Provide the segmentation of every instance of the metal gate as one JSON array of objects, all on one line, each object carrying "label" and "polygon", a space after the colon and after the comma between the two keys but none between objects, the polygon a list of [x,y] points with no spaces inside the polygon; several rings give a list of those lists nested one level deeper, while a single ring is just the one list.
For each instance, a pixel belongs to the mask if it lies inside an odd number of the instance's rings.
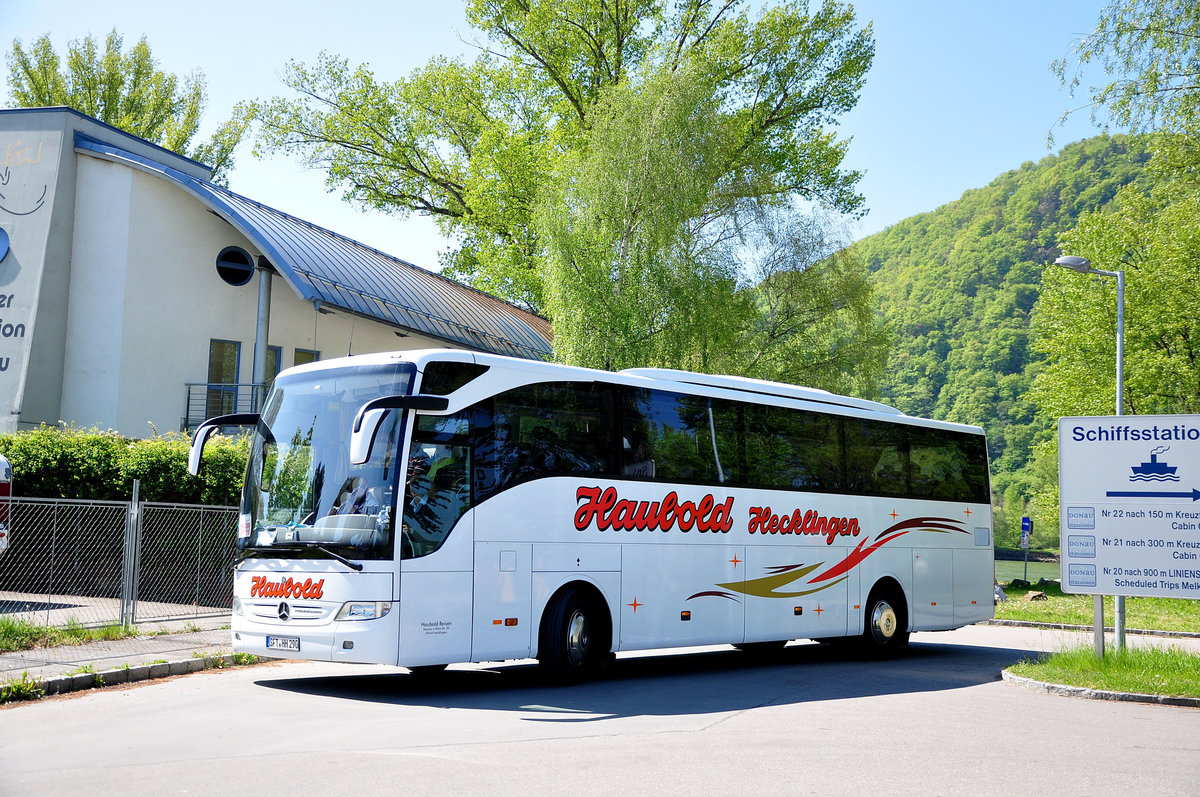
[{"label": "metal gate", "polygon": [[21,620],[48,626],[94,626],[185,619],[228,614],[232,599],[232,562],[234,554],[237,508],[141,502],[88,501],[13,497],[11,504],[9,546],[0,556],[0,620]]}]

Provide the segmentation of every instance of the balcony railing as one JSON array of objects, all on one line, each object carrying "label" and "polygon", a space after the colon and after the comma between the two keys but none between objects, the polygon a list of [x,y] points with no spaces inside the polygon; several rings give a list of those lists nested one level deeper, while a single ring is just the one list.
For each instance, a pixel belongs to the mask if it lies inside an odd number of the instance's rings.
[{"label": "balcony railing", "polygon": [[253,383],[185,383],[186,393],[184,413],[181,422],[181,432],[193,429],[208,418],[229,414],[258,412],[265,392],[265,385]]}]

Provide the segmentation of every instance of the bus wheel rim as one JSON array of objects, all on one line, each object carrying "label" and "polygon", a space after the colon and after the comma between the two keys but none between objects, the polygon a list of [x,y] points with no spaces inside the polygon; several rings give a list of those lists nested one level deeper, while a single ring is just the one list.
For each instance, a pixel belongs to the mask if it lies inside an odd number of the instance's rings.
[{"label": "bus wheel rim", "polygon": [[871,619],[871,633],[877,643],[886,644],[895,636],[898,626],[897,618],[894,610],[887,601],[880,600],[874,606]]},{"label": "bus wheel rim", "polygon": [[586,661],[590,644],[590,637],[587,619],[582,611],[576,610],[569,619],[567,629],[567,656],[572,666],[580,666]]}]

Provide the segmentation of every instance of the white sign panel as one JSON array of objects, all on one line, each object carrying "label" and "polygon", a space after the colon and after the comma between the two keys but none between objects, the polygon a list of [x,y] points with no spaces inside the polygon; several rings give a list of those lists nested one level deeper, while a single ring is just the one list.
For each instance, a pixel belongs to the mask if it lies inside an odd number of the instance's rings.
[{"label": "white sign panel", "polygon": [[52,218],[62,142],[62,131],[18,131],[0,133],[0,228],[8,244],[0,259],[0,432],[16,431],[21,412],[34,332],[35,313],[42,284],[47,245],[52,229]]},{"label": "white sign panel", "polygon": [[1072,593],[1200,599],[1200,415],[1172,415],[1168,416],[1111,416],[1063,418],[1059,420],[1059,467],[1062,589]]}]

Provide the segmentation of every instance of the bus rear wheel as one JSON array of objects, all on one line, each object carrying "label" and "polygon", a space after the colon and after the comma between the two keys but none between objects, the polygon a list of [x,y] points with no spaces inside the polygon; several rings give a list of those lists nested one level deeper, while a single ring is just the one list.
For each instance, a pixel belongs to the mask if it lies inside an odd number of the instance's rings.
[{"label": "bus rear wheel", "polygon": [[543,619],[539,637],[538,662],[554,681],[565,684],[578,683],[597,673],[607,659],[607,652],[610,645],[610,625],[601,600],[580,587],[570,587],[554,598]]},{"label": "bus rear wheel", "polygon": [[872,592],[867,604],[867,609],[862,637],[863,647],[869,652],[878,655],[887,655],[906,645],[909,640],[905,603],[902,593],[895,589],[884,587],[878,587]]}]

